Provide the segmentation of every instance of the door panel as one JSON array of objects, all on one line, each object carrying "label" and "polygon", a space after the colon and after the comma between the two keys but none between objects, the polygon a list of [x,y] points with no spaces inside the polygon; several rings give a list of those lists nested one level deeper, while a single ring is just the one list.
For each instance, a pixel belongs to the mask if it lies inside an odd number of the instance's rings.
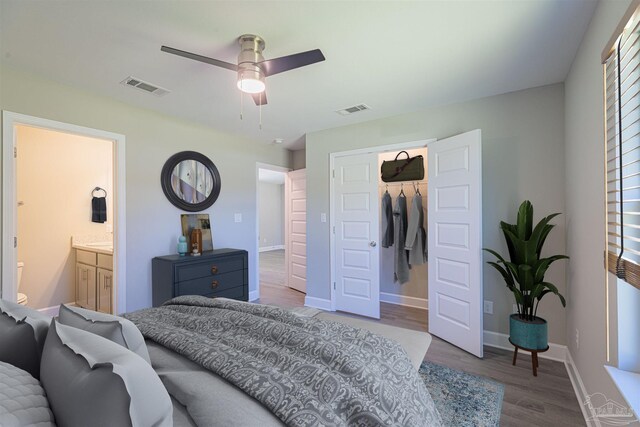
[{"label": "door panel", "polygon": [[293,171],[288,173],[285,182],[285,248],[286,282],[288,286],[301,292],[306,293],[306,264],[307,260],[306,255],[306,169]]},{"label": "door panel", "polygon": [[481,161],[481,134],[480,129],[428,144],[428,189],[429,193],[428,208],[428,222],[430,232],[428,238],[429,268],[429,332],[479,357],[483,357],[483,331],[482,304],[483,294],[482,271],[482,184]]},{"label": "door panel", "polygon": [[379,286],[379,248],[377,244],[379,225],[378,201],[377,154],[368,154],[337,157],[334,162],[334,188],[333,207],[335,238],[335,301],[337,310],[353,313],[380,319]]}]

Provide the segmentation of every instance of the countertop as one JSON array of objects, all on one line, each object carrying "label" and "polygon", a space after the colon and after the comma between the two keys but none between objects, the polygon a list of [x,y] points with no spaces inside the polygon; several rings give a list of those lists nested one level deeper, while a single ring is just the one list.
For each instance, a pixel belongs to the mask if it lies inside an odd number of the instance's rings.
[{"label": "countertop", "polygon": [[104,254],[113,255],[113,246],[112,242],[103,242],[81,243],[72,243],[72,248],[93,252]]}]

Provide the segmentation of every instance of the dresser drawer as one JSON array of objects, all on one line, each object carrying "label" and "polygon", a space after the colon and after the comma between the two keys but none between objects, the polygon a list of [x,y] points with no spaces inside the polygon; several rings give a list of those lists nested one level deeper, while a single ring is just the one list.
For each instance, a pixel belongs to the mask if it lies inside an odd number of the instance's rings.
[{"label": "dresser drawer", "polygon": [[245,279],[245,271],[243,270],[236,271],[205,277],[177,283],[176,295],[205,295],[218,292],[235,287],[243,286]]},{"label": "dresser drawer", "polygon": [[177,282],[187,281],[199,278],[211,277],[230,272],[241,270],[245,269],[244,261],[244,257],[239,256],[235,257],[227,257],[203,262],[193,263],[176,267]]}]

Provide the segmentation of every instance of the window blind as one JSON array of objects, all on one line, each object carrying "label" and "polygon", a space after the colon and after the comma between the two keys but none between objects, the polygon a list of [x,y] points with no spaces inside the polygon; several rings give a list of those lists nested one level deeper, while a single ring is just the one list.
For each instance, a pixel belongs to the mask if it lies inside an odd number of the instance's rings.
[{"label": "window blind", "polygon": [[607,211],[607,267],[609,271],[640,289],[640,21],[623,30],[604,66],[606,122],[605,130],[606,140],[606,189]]}]

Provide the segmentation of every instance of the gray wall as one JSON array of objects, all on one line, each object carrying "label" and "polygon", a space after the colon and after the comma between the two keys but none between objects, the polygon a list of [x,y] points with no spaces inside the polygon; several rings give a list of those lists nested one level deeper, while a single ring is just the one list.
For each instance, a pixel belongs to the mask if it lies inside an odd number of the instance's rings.
[{"label": "gray wall", "polygon": [[292,151],[292,166],[293,170],[304,169],[306,166],[306,150],[304,149],[300,149],[302,150],[298,150]]},{"label": "gray wall", "polygon": [[259,200],[258,204],[259,216],[259,248],[274,246],[279,246],[284,245],[284,184],[279,184],[264,182],[259,182],[258,189]]},{"label": "gray wall", "polygon": [[[330,278],[329,223],[320,223],[320,213],[329,213],[329,153],[354,149],[433,138],[443,138],[478,128],[482,129],[483,183],[483,245],[506,253],[506,247],[498,227],[500,220],[514,221],[518,206],[525,199],[531,200],[536,210],[535,218],[554,212],[564,212],[564,91],[562,83],[451,105],[427,109],[412,113],[314,133],[307,134],[307,236],[308,258],[315,261],[307,266],[307,296],[325,299],[330,299]],[[508,315],[512,310],[513,298],[500,277],[489,265],[484,266],[484,298],[494,301],[494,314],[484,316],[484,326],[487,330],[508,334]],[[565,313],[557,298],[547,298],[541,305],[539,313],[550,322],[549,336],[552,343],[565,344]],[[564,216],[560,216],[555,222],[558,226],[547,240],[545,255],[565,253]],[[547,278],[565,292],[565,266],[560,262],[550,268]]]},{"label": "gray wall", "polygon": [[[177,238],[181,233],[180,218],[181,210],[170,204],[161,190],[160,175],[163,164],[171,155],[184,150],[198,151],[209,157],[219,169],[222,185],[220,196],[212,207],[202,212],[210,215],[214,244],[216,248],[231,247],[248,250],[251,266],[256,255],[256,161],[290,168],[290,151],[276,146],[256,143],[236,135],[224,133],[211,128],[129,105],[62,85],[31,75],[4,67],[0,71],[0,109],[118,133],[126,135],[127,311],[151,306],[151,259],[156,256],[175,253]],[[256,289],[257,272],[249,270],[250,291]],[[234,223],[234,213],[242,213],[242,223]],[[157,102],[170,102],[170,94],[165,98],[157,98]]]},{"label": "gray wall", "polygon": [[[566,180],[565,186],[567,219],[567,249],[571,259],[567,273],[568,294],[567,321],[567,345],[589,395],[599,392],[620,403],[624,402],[603,366],[606,360],[606,334],[604,289],[606,272],[603,266],[603,255],[605,250],[604,171],[603,79],[601,61],[601,53],[631,1],[600,1],[574,61],[566,82],[565,108]],[[579,349],[576,341],[576,330],[579,330]]]}]

